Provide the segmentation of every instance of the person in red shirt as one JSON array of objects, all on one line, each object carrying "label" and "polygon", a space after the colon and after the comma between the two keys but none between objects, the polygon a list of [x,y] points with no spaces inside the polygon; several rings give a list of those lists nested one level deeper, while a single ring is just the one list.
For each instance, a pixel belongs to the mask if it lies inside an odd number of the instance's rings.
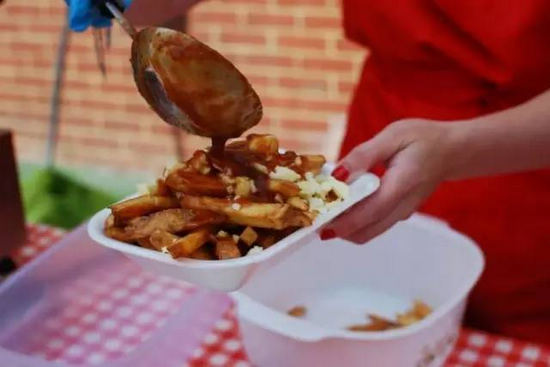
[{"label": "person in red shirt", "polygon": [[[467,1],[445,0],[404,0],[399,2],[366,0],[343,0],[344,25],[347,36],[370,50],[349,113],[349,124],[340,155],[344,157],[333,174],[340,179],[353,179],[354,175],[381,165],[386,167],[380,190],[334,222],[320,234],[323,239],[339,236],[358,243],[366,242],[417,210],[437,216],[476,240],[484,250],[487,260],[486,270],[472,295],[467,317],[470,324],[487,330],[550,344],[550,180],[550,94],[550,46],[550,0],[487,0]],[[89,1],[69,0],[71,28],[82,30],[95,23]],[[134,0],[127,16],[154,16],[166,17],[167,11],[152,11],[156,9],[174,9],[175,0],[165,7],[147,0]],[[198,0],[179,0],[176,5],[182,11]]]},{"label": "person in red shirt", "polygon": [[550,2],[545,0],[510,1],[506,0],[455,1],[451,0],[406,0],[396,5],[391,2],[366,0],[344,0],[344,23],[348,37],[370,49],[349,113],[349,124],[341,152],[343,158],[333,174],[343,180],[381,164],[385,167],[380,190],[333,223],[320,234],[322,238],[343,237],[358,243],[366,242],[418,210],[446,220],[451,226],[475,239],[486,254],[486,270],[471,297],[467,318],[471,325],[491,331],[550,344],[550,169],[550,30]]}]

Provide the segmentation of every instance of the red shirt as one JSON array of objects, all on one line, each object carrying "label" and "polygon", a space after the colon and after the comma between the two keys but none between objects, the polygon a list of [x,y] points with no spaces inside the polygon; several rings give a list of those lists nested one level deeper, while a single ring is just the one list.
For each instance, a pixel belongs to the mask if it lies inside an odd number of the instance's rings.
[{"label": "red shirt", "polygon": [[[511,107],[525,101],[550,88],[550,0],[483,0],[467,1],[445,0],[404,0],[400,1],[344,0],[344,19],[347,36],[370,49],[349,113],[349,125],[341,153],[346,154],[355,146],[367,140],[393,121],[409,117],[421,117],[440,120],[466,119]],[[472,325],[496,332],[550,344],[550,170],[540,171],[442,184],[421,211],[443,218],[455,228],[476,240],[485,251],[487,262],[486,270],[472,295],[467,319]]]}]

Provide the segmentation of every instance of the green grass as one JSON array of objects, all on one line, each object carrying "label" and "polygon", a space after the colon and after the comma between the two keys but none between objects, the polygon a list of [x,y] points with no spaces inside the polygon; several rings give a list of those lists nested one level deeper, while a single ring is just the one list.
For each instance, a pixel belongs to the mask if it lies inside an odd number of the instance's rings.
[{"label": "green grass", "polygon": [[69,229],[76,226],[104,207],[134,192],[137,183],[151,181],[147,175],[137,173],[133,174],[96,169],[45,168],[37,165],[27,164],[22,164],[19,169],[26,220],[32,223],[40,223]]}]

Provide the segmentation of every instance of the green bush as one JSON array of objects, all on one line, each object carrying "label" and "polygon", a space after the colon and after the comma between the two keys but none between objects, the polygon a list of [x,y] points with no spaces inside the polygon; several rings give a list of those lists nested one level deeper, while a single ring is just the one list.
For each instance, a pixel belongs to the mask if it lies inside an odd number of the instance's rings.
[{"label": "green bush", "polygon": [[27,221],[34,223],[41,223],[68,229],[76,226],[88,218],[94,213],[117,200],[116,196],[99,189],[89,186],[54,168],[41,168],[33,172],[23,180],[22,187],[24,207]]}]

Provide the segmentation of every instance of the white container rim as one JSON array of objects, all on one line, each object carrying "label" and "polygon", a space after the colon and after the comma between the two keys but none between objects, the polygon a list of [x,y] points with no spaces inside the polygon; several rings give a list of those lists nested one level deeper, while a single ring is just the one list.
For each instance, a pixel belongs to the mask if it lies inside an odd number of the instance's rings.
[{"label": "white container rim", "polygon": [[317,232],[322,226],[331,221],[345,210],[358,202],[378,189],[380,183],[379,179],[375,174],[367,173],[359,177],[353,187],[360,187],[362,192],[357,193],[355,196],[339,204],[333,210],[321,215],[315,220],[311,226],[302,228],[279,241],[273,246],[251,256],[245,256],[233,259],[229,259],[221,261],[217,260],[201,260],[186,258],[174,259],[168,254],[163,253],[133,245],[110,238],[104,234],[104,224],[111,210],[107,208],[100,211],[91,218],[88,227],[88,231],[91,238],[95,241],[107,247],[130,254],[168,264],[183,266],[192,269],[221,269],[242,267],[263,262],[277,253],[283,251],[309,233]]},{"label": "white container rim", "polygon": [[[484,255],[477,245],[468,237],[451,229],[445,222],[426,215],[415,214],[408,220],[416,226],[453,239],[476,259],[475,269],[471,273],[470,277],[449,301],[438,307],[428,316],[422,320],[410,326],[404,328],[378,332],[359,333],[340,329],[325,328],[308,321],[293,317],[264,305],[254,300],[240,291],[231,292],[232,297],[238,304],[238,316],[271,331],[295,339],[305,341],[318,341],[323,339],[334,338],[371,341],[395,339],[409,336],[423,329],[429,328],[466,298],[474,285],[480,277],[485,265]],[[266,324],[266,320],[272,321]]]}]

